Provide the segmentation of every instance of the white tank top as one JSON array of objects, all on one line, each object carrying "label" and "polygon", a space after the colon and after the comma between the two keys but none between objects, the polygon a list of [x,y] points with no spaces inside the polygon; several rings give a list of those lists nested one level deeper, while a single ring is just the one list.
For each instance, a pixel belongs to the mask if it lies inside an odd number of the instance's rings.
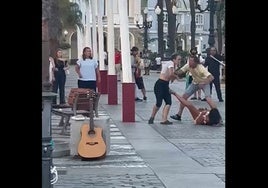
[{"label": "white tank top", "polygon": [[174,65],[173,61],[169,60],[170,61],[162,61],[162,65],[161,74],[168,74],[168,69],[174,67]]},{"label": "white tank top", "polygon": [[98,80],[96,78],[96,71],[95,71],[98,66],[98,64],[97,60],[93,59],[84,59],[86,60],[81,59],[77,61],[77,63],[80,67],[80,73],[81,71],[82,78],[78,78],[79,80],[88,81],[94,81]]}]

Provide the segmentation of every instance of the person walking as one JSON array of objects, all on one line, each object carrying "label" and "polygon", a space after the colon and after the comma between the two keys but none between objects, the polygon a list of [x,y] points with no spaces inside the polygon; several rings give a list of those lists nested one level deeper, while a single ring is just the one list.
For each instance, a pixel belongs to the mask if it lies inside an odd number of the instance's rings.
[{"label": "person walking", "polygon": [[82,58],[77,61],[75,68],[75,70],[78,75],[78,88],[86,88],[94,90],[96,92],[97,85],[97,81],[99,83],[101,82],[101,78],[98,63],[98,61],[92,57],[92,52],[90,47],[86,47],[83,49]]},{"label": "person walking", "polygon": [[117,81],[121,81],[121,53],[116,47],[115,50],[115,68],[117,77]]},{"label": "person walking", "polygon": [[156,67],[158,74],[160,72],[161,68],[161,58],[160,54],[157,54],[157,57],[155,59],[156,63]]},{"label": "person walking", "polygon": [[145,70],[144,75],[150,75],[151,60],[149,58],[149,54],[147,51],[144,55],[144,72]]},{"label": "person walking", "polygon": [[[142,75],[141,74],[141,59],[138,54],[139,54],[139,50],[135,45],[131,50],[133,58],[132,61],[132,68],[134,69],[133,72],[135,82],[138,88],[139,89],[140,89],[143,95],[143,100],[147,100],[145,87]],[[142,101],[142,99],[138,98],[136,94],[135,102],[136,101]]]},{"label": "person walking", "polygon": [[[56,54],[53,60],[54,60],[54,66],[53,71],[54,73],[53,90],[54,93],[58,93],[58,89],[59,91],[59,103],[60,105],[64,105],[66,103],[65,100],[65,90],[66,76],[66,72],[69,68],[69,66],[67,61],[64,57],[63,59],[63,53],[62,49],[57,49],[56,52]],[[53,104],[57,104],[57,98],[53,99]]]},{"label": "person walking", "polygon": [[[213,84],[214,84],[217,95],[219,102],[223,102],[222,94],[221,90],[220,81],[220,63],[217,61],[222,61],[223,59],[223,58],[219,53],[218,55],[217,50],[215,47],[211,47],[209,51],[209,55],[205,58],[205,61],[204,66],[207,67],[209,72],[213,75],[214,79],[210,84],[210,93],[212,96],[212,88]],[[205,101],[205,99],[201,99],[204,101]]]},{"label": "person walking", "polygon": [[153,124],[155,116],[159,110],[162,105],[163,99],[165,103],[162,114],[162,119],[161,124],[168,125],[173,124],[167,118],[169,113],[170,107],[172,103],[171,99],[171,95],[169,91],[169,84],[170,80],[174,80],[173,77],[177,78],[177,77],[174,73],[177,67],[181,60],[181,56],[177,54],[173,54],[170,59],[169,61],[163,61],[159,78],[155,83],[154,88],[154,93],[156,98],[156,102],[153,108],[148,124]]},{"label": "person walking", "polygon": [[[182,97],[187,100],[191,95],[199,89],[203,90],[203,92],[205,95],[206,100],[210,107],[211,108],[216,108],[216,104],[215,103],[211,98],[211,97],[209,89],[209,85],[212,81],[214,78],[212,74],[201,64],[199,58],[196,56],[190,56],[189,61],[189,63],[184,65],[183,67],[177,70],[176,70],[175,74],[179,77],[183,77],[187,71],[191,72],[193,78],[192,82],[189,86],[185,91]],[[178,113],[169,117],[173,118],[172,119],[181,121],[181,116],[183,112],[184,107],[185,107],[181,102],[180,105]]]}]

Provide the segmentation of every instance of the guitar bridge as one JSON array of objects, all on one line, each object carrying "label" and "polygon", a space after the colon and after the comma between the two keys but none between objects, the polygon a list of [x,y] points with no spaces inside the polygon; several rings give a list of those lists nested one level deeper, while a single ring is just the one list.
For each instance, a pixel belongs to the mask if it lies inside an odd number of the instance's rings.
[{"label": "guitar bridge", "polygon": [[87,145],[93,145],[98,144],[98,142],[86,142]]}]

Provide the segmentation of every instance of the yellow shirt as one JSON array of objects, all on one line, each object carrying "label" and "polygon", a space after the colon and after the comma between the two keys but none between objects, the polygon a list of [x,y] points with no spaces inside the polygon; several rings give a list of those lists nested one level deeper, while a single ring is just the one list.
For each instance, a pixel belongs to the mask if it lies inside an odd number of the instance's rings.
[{"label": "yellow shirt", "polygon": [[204,82],[209,75],[211,75],[210,71],[209,73],[208,70],[201,64],[197,64],[196,68],[190,68],[188,63],[184,65],[180,70],[183,70],[181,71],[185,72],[189,71],[191,73],[193,80],[192,82],[195,84],[198,84]]}]

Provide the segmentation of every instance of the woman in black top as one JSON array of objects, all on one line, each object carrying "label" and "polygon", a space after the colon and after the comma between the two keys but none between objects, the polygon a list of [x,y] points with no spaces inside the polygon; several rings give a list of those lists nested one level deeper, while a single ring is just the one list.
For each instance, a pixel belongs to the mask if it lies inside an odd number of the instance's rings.
[{"label": "woman in black top", "polygon": [[[65,104],[65,90],[66,76],[66,72],[69,68],[68,64],[66,59],[62,58],[62,50],[60,49],[59,48],[56,52],[56,56],[54,59],[54,65],[55,63],[54,72],[54,77],[55,79],[53,83],[53,92],[57,94],[59,89],[59,103],[61,104]],[[54,104],[56,104],[56,97],[53,101]]]}]

